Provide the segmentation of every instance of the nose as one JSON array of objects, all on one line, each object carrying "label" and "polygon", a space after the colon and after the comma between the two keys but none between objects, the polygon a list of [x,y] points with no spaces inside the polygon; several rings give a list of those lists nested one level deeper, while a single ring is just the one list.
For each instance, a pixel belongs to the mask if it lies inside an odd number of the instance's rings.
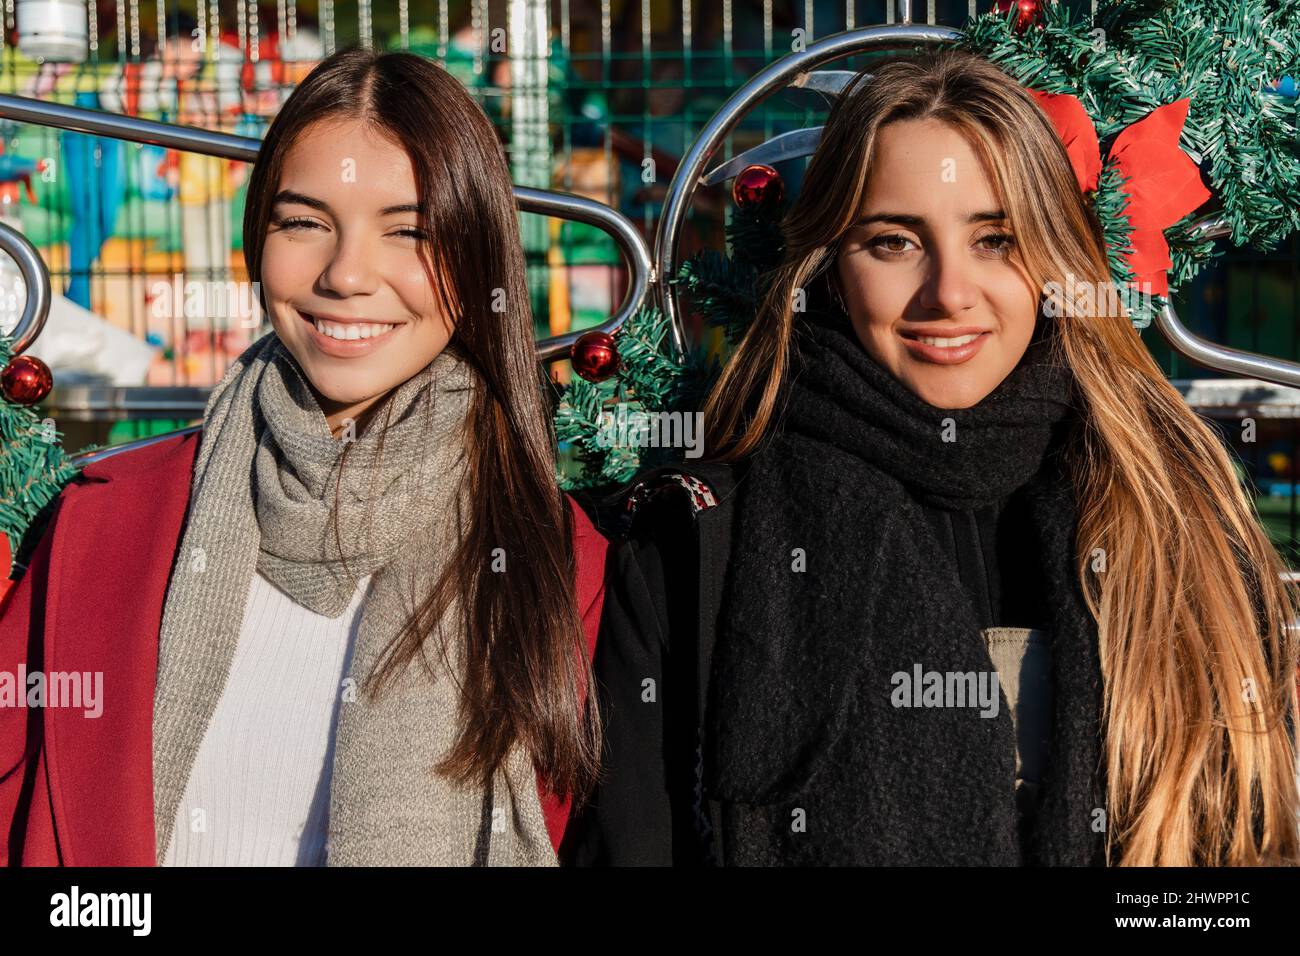
[{"label": "nose", "polygon": [[332,253],[320,276],[320,284],[323,289],[345,296],[369,294],[375,292],[377,285],[377,275],[371,264],[375,261],[375,255],[368,248],[362,236],[341,231]]},{"label": "nose", "polygon": [[973,274],[974,265],[967,250],[947,245],[936,245],[935,251],[930,258],[930,269],[920,292],[919,303],[924,309],[938,317],[954,316],[974,307],[978,302],[979,290]]}]

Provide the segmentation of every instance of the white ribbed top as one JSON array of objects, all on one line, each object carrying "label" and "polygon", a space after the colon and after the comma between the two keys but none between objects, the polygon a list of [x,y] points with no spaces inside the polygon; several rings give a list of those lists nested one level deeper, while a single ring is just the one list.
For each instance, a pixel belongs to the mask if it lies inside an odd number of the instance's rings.
[{"label": "white ribbed top", "polygon": [[254,574],[229,677],[201,745],[177,814],[163,866],[311,866],[324,864],[335,731],[343,677],[354,649],[370,575],[363,578],[347,610],[336,619],[326,618],[300,605],[258,573]]}]

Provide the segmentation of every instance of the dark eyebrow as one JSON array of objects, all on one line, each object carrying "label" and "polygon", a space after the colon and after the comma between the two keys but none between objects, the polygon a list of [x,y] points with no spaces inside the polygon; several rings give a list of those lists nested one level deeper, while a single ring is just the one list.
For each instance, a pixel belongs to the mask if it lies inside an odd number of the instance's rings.
[{"label": "dark eyebrow", "polygon": [[[331,212],[328,204],[321,200],[289,190],[281,190],[276,195],[272,203],[273,206],[283,203],[301,204],[327,213]],[[379,213],[384,216],[408,212],[419,213],[419,204],[409,203],[385,207]]]},{"label": "dark eyebrow", "polygon": [[[906,214],[885,212],[862,217],[853,225],[862,226],[877,222],[888,222],[915,228],[928,225],[923,217]],[[972,223],[1003,220],[1008,218],[1002,209],[976,212],[969,215],[966,221]]]}]

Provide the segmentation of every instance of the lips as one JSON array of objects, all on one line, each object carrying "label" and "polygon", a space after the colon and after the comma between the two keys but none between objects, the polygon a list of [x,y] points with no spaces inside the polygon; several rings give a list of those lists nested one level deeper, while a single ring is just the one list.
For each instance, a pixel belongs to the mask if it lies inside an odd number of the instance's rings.
[{"label": "lips", "polygon": [[[975,356],[992,333],[977,327],[960,327],[951,329],[901,330],[900,335],[910,354],[918,360],[940,365],[954,365],[963,363]],[[927,339],[936,339],[940,342],[927,343],[921,340],[922,336]],[[953,340],[957,340],[957,344],[947,344]]]},{"label": "lips", "polygon": [[[345,320],[296,310],[309,328],[309,338],[320,352],[334,357],[349,358],[365,355],[382,347],[391,339],[399,335],[400,331],[397,327],[402,324],[389,321],[361,320],[357,319]],[[334,322],[345,325],[362,323],[384,325],[393,327],[378,335],[372,335],[366,338],[340,339],[322,333],[316,326],[315,318],[327,322]]]},{"label": "lips", "polygon": [[360,321],[344,323],[336,320],[330,320],[317,316],[312,324],[323,334],[337,340],[352,340],[373,338],[390,333],[396,326],[391,323],[376,323],[365,321]]}]

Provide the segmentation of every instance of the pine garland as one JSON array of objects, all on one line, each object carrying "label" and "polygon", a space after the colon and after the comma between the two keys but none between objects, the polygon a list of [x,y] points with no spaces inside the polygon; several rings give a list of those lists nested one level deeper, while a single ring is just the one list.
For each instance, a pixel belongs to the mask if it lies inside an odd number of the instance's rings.
[{"label": "pine garland", "polygon": [[[1297,156],[1297,101],[1274,92],[1268,85],[1284,76],[1300,76],[1300,1],[1278,5],[1275,0],[1100,0],[1095,21],[1063,4],[1043,5],[1040,23],[1018,32],[1016,9],[969,19],[957,44],[989,59],[1026,87],[1078,97],[1094,123],[1104,159],[1093,204],[1103,228],[1113,283],[1136,328],[1148,327],[1167,298],[1141,295],[1125,257],[1132,253],[1124,176],[1107,154],[1116,135],[1162,105],[1189,97],[1190,105],[1180,144],[1207,178],[1215,199],[1164,231],[1172,264],[1167,276],[1171,296],[1223,253],[1213,240],[1197,237],[1189,227],[1209,212],[1221,211],[1228,224],[1231,244],[1269,251],[1300,226],[1300,160]],[[785,201],[737,208],[727,229],[728,254],[704,249],[682,265],[673,281],[686,292],[708,325],[723,328],[728,345],[737,343],[757,312],[767,283],[784,250],[778,223],[785,210]],[[570,487],[629,479],[644,461],[628,449],[601,449],[593,443],[597,420],[622,387],[577,382],[560,412],[561,434],[581,446],[585,472]],[[691,376],[682,393],[701,394],[717,368],[693,360],[689,369],[657,364],[650,386],[633,389],[643,411],[661,407],[655,394],[671,394],[668,375]],[[650,338],[643,331],[625,330],[630,343],[623,347],[629,380],[645,381],[639,365],[650,361]]]},{"label": "pine garland", "polygon": [[661,310],[647,306],[629,318],[615,337],[621,365],[618,375],[601,382],[592,382],[575,375],[562,391],[555,417],[557,439],[571,447],[580,469],[577,474],[566,473],[562,466],[556,478],[563,489],[610,489],[626,483],[642,468],[675,459],[680,454],[673,449],[649,445],[647,415],[688,412],[700,402],[698,387],[704,376],[697,354],[678,362],[668,349],[669,321]]},{"label": "pine garland", "polygon": [[[80,470],[63,451],[60,434],[49,420],[38,417],[35,408],[19,405],[0,396],[0,529],[7,537],[14,562],[9,577],[16,579],[25,567],[52,509],[51,504],[63,488]],[[12,339],[0,335],[0,368],[8,363],[12,355]]]},{"label": "pine garland", "polygon": [[708,325],[722,328],[729,345],[739,341],[759,307],[772,273],[780,262],[784,251],[784,240],[778,225],[788,208],[788,201],[783,197],[778,201],[736,207],[726,231],[729,256],[715,250],[702,250],[680,267],[674,282],[688,293]]},{"label": "pine garland", "polygon": [[[987,14],[970,20],[958,45],[986,57],[1024,85],[1051,93],[1068,93],[1078,98],[1092,119],[1105,153],[1114,136],[1158,107],[1188,97],[1191,108],[1179,143],[1207,177],[1217,203],[1196,211],[1166,231],[1172,265],[1168,275],[1170,291],[1186,283],[1219,255],[1212,240],[1196,239],[1186,227],[1218,206],[1230,227],[1230,242],[1268,252],[1300,226],[1300,158],[1296,156],[1297,124],[1296,101],[1276,94],[1268,85],[1283,76],[1300,74],[1300,3],[1277,4],[1271,0],[1180,0],[1172,3],[1143,0],[1101,0],[1094,21],[1062,4],[1043,6],[1040,28],[1015,29],[1015,14]],[[1129,287],[1127,197],[1120,190],[1123,180],[1107,161],[1099,185],[1095,206],[1105,229],[1112,275],[1139,329],[1153,318],[1150,306]]]},{"label": "pine garland", "polygon": [[[565,474],[561,468],[560,485],[567,490],[610,490],[627,483],[642,469],[682,460],[682,448],[643,447],[634,436],[617,435],[618,422],[638,422],[662,412],[686,414],[697,412],[720,369],[716,356],[709,357],[698,347],[690,348],[681,363],[672,358],[668,349],[669,320],[662,311],[651,306],[629,319],[615,337],[622,365],[616,378],[594,384],[576,376],[563,392],[555,420],[558,439],[572,447],[580,467],[578,474]],[[708,327],[722,328],[728,345],[734,345],[744,333],[759,306],[767,282],[785,250],[778,223],[789,204],[783,199],[736,208],[725,230],[730,255],[704,249],[681,265],[671,283],[686,293]]]}]

